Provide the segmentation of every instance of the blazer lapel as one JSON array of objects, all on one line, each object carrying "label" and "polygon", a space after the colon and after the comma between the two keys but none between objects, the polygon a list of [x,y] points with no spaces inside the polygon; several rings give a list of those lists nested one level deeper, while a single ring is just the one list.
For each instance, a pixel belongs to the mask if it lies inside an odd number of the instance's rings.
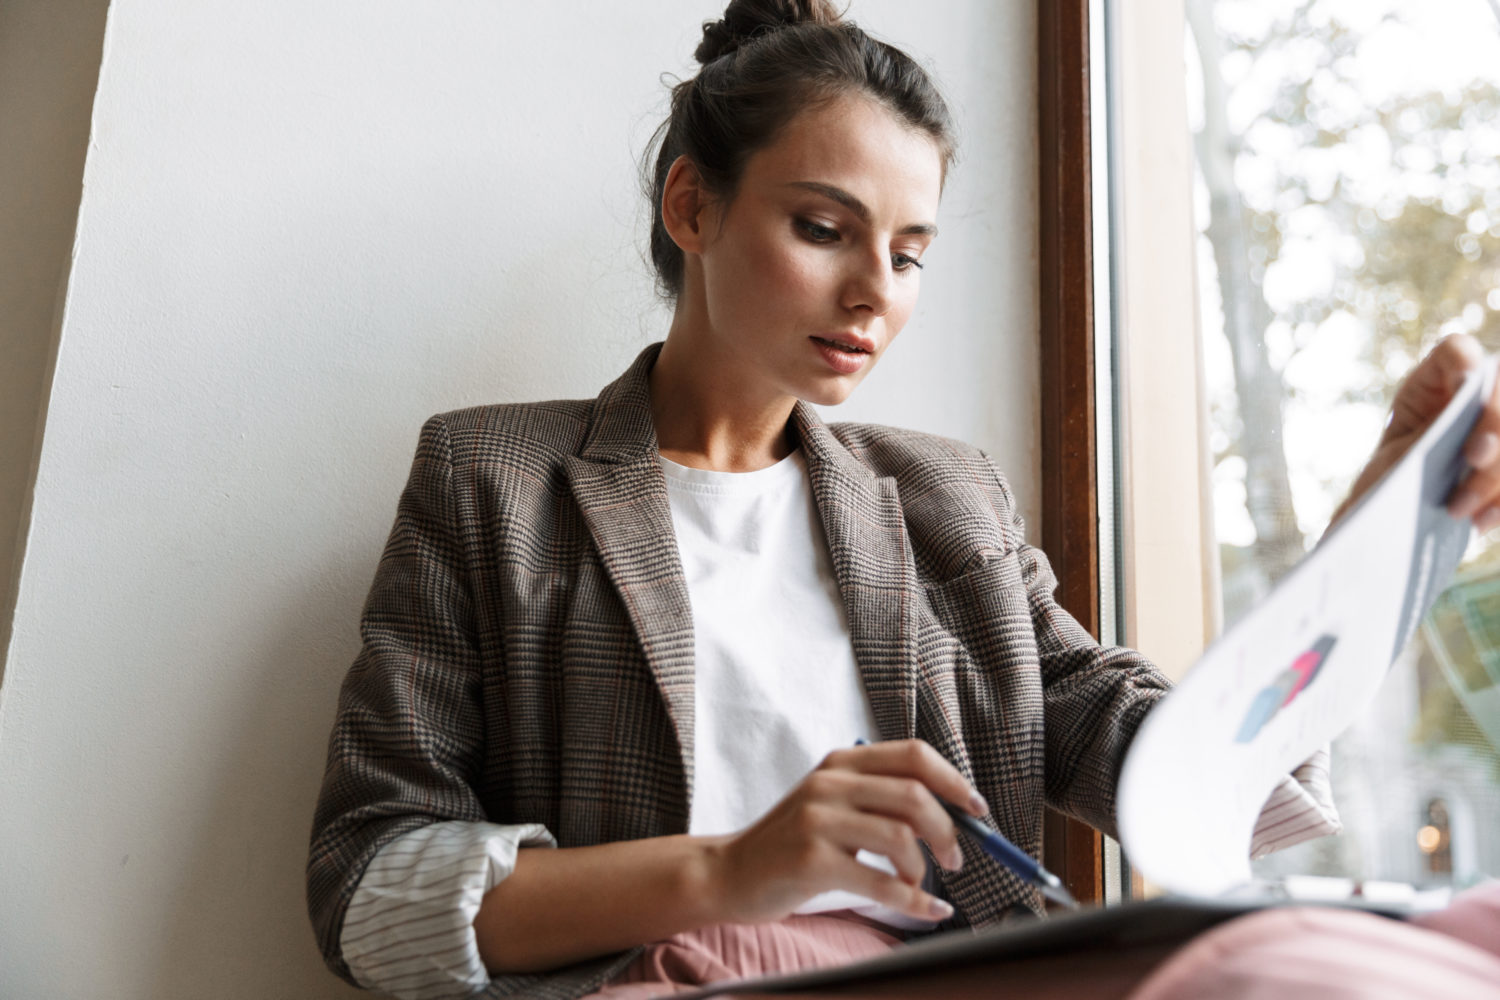
[{"label": "blazer lapel", "polygon": [[593,537],[607,573],[624,606],[673,723],[680,748],[690,809],[693,784],[694,735],[694,631],[685,574],[680,560],[664,476],[657,459],[657,443],[649,405],[649,371],[660,348],[659,342],[642,351],[631,368],[602,392],[596,401],[593,419],[581,454],[565,458],[565,466],[574,498]]},{"label": "blazer lapel", "polygon": [[895,477],[876,477],[839,442],[808,403],[799,400],[793,409],[793,420],[804,451],[814,495],[829,546],[835,574],[844,602],[855,655],[882,739],[907,739],[916,735],[916,687],[919,675],[916,648],[917,620],[915,602],[918,586]]},{"label": "blazer lapel", "polygon": [[[584,448],[564,461],[573,494],[598,548],[609,578],[618,591],[676,729],[689,796],[692,790],[694,711],[694,637],[691,608],[651,417],[648,377],[662,344],[647,346],[628,370],[599,395]],[[917,731],[917,579],[895,477],[877,477],[840,443],[809,404],[798,400],[791,415],[804,454],[846,612],[856,660],[882,739],[913,738]]]}]

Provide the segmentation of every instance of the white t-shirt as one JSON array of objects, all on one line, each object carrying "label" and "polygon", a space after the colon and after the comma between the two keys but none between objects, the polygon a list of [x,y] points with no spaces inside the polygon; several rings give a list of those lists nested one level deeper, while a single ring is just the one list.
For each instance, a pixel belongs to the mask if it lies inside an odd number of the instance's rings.
[{"label": "white t-shirt", "polygon": [[[689,832],[698,836],[742,831],[764,815],[833,750],[880,739],[854,656],[843,604],[801,449],[774,465],[744,474],[688,468],[660,456],[693,614],[695,641],[695,698],[694,777]],[[936,921],[915,919],[850,892],[830,890],[798,906],[799,914],[847,908],[904,929],[934,928]],[[894,866],[882,855],[861,851],[857,859],[894,875]]]}]

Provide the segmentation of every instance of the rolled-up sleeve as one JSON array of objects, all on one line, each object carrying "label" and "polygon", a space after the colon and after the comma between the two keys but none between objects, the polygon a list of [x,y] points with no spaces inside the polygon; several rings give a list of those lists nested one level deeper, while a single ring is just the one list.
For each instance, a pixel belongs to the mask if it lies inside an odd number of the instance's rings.
[{"label": "rolled-up sleeve", "polygon": [[1250,850],[1251,858],[1258,858],[1309,840],[1342,832],[1342,824],[1332,796],[1329,748],[1319,750],[1280,782],[1269,797],[1257,819]]},{"label": "rolled-up sleeve", "polygon": [[428,825],[399,837],[380,850],[367,868],[345,914],[340,944],[343,957],[358,984],[406,1000],[437,1000],[467,996],[489,981],[472,925],[485,893],[513,872],[519,847],[557,847],[555,837],[541,824],[506,825],[452,821]]}]

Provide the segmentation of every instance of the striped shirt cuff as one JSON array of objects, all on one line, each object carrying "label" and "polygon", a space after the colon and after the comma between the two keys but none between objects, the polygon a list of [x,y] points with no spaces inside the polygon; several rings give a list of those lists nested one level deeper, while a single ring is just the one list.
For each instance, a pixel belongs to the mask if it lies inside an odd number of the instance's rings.
[{"label": "striped shirt cuff", "polygon": [[485,893],[513,872],[518,847],[557,846],[554,836],[541,824],[506,825],[453,821],[432,824],[401,836],[380,850],[368,866],[347,909],[340,940],[342,955],[357,983],[404,1000],[437,1000],[467,996],[489,982],[472,925]]},{"label": "striped shirt cuff", "polygon": [[1256,859],[1305,841],[1341,832],[1342,826],[1332,795],[1329,770],[1330,750],[1326,747],[1317,752],[1288,776],[1284,777],[1263,806],[1253,833],[1250,851],[1251,858]]}]

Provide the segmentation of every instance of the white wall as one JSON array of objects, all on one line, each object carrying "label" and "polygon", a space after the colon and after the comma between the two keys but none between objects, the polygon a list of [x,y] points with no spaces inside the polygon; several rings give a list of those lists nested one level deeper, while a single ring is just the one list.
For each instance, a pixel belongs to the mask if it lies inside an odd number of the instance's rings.
[{"label": "white wall", "polygon": [[[634,160],[664,105],[661,70],[687,71],[699,20],[716,14],[716,2],[619,3],[501,4],[486,0],[398,3],[387,0],[116,0],[110,11],[71,272],[0,705],[0,994],[8,998],[336,997],[352,994],[321,968],[304,912],[301,868],[337,686],[357,646],[356,623],[423,417],[469,402],[591,396],[666,326],[640,259],[645,214],[634,188]],[[1037,509],[1034,8],[1030,0],[934,5],[855,0],[853,16],[937,65],[965,128],[964,159],[949,186],[917,316],[852,403],[824,415],[920,427],[979,442],[1012,472],[1027,512]]]}]

